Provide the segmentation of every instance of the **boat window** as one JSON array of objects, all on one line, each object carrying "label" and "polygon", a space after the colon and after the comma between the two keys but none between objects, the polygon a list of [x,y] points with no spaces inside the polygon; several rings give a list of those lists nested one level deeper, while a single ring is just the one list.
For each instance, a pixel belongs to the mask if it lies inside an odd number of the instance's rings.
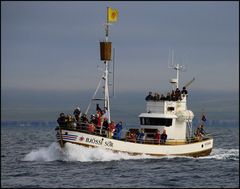
[{"label": "boat window", "polygon": [[172,119],[170,118],[147,118],[141,117],[140,120],[140,124],[143,125],[156,125],[167,126],[171,126],[172,124]]},{"label": "boat window", "polygon": [[174,107],[169,107],[168,106],[167,111],[174,111]]}]

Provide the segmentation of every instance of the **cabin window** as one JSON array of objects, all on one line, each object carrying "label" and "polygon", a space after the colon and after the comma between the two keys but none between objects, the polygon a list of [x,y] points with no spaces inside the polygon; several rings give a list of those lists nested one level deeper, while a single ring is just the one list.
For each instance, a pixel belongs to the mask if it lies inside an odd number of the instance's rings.
[{"label": "cabin window", "polygon": [[147,118],[141,117],[140,120],[140,124],[143,125],[157,125],[164,126],[168,126],[168,127],[172,125],[172,119],[170,118]]},{"label": "cabin window", "polygon": [[167,111],[174,111],[174,107],[169,107],[168,106]]}]

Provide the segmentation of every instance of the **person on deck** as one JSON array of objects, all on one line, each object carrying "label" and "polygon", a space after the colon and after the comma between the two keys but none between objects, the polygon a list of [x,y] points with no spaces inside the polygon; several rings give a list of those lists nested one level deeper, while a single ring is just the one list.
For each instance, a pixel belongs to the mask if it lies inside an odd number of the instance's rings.
[{"label": "person on deck", "polygon": [[171,101],[176,101],[176,95],[174,90],[172,90],[171,95]]},{"label": "person on deck", "polygon": [[139,143],[144,143],[145,137],[144,129],[142,128],[139,133],[138,135],[138,139]]},{"label": "person on deck", "polygon": [[89,123],[87,127],[87,130],[89,134],[93,134],[95,131],[95,127],[93,123]]},{"label": "person on deck", "polygon": [[200,126],[200,132],[202,135],[206,135],[207,134],[203,127],[205,126],[202,124]]},{"label": "person on deck", "polygon": [[161,141],[160,142],[161,144],[165,144],[167,139],[167,137],[166,130],[164,129],[162,134],[161,135]]},{"label": "person on deck", "polygon": [[136,140],[137,136],[135,131],[129,131],[129,135],[128,133],[127,139],[128,141],[136,143]]},{"label": "person on deck", "polygon": [[153,101],[154,100],[155,101],[159,101],[160,99],[160,94],[158,93],[154,93]]},{"label": "person on deck", "polygon": [[121,138],[122,125],[122,121],[119,121],[116,125],[115,127],[116,139],[120,140]]},{"label": "person on deck", "polygon": [[105,120],[105,117],[108,121],[109,124],[110,122],[109,123],[110,118],[110,114],[107,107],[104,107],[104,109],[103,114],[104,112],[103,116]]},{"label": "person on deck", "polygon": [[115,125],[114,121],[110,121],[112,122],[108,125],[108,129],[107,136],[108,138],[112,138],[113,136],[114,131],[115,129]]},{"label": "person on deck", "polygon": [[60,127],[61,126],[66,126],[67,124],[66,120],[67,122],[66,117],[64,113],[60,113],[59,118],[58,117],[57,121]]},{"label": "person on deck", "polygon": [[97,125],[98,122],[96,117],[93,113],[91,116],[90,122],[91,122],[95,125]]},{"label": "person on deck", "polygon": [[104,119],[100,110],[97,110],[97,114],[96,112],[97,118],[96,117],[97,121],[97,129],[99,134],[102,135],[102,127],[104,120],[102,119]]},{"label": "person on deck", "polygon": [[89,121],[86,114],[83,114],[80,119],[81,123],[81,129],[86,130],[87,128],[87,124],[88,126]]},{"label": "person on deck", "polygon": [[73,113],[77,122],[81,121],[80,120],[81,115],[81,111],[79,107],[77,107],[74,111]]},{"label": "person on deck", "polygon": [[148,101],[155,99],[154,98],[151,91],[150,91],[148,95],[146,96],[145,100]]},{"label": "person on deck", "polygon": [[160,132],[157,128],[155,135],[154,134],[155,144],[160,144],[160,135],[161,137]]},{"label": "person on deck", "polygon": [[206,133],[204,129],[203,128],[203,124],[200,124],[197,129],[195,133],[194,133],[197,140],[202,140],[202,139]]},{"label": "person on deck", "polygon": [[103,111],[102,110],[99,106],[99,104],[97,104],[96,107],[96,111],[98,112],[102,115],[103,115]]},{"label": "person on deck", "polygon": [[166,98],[167,101],[170,101],[171,100],[171,96],[170,92],[168,92]]},{"label": "person on deck", "polygon": [[181,100],[181,90],[180,92],[179,88],[176,88],[175,92],[175,96],[176,100]]},{"label": "person on deck", "polygon": [[185,86],[184,86],[181,92],[181,94],[186,95],[188,95],[188,91],[187,91]]},{"label": "person on deck", "polygon": [[166,100],[166,98],[162,93],[160,99],[161,100]]},{"label": "person on deck", "polygon": [[104,120],[102,124],[102,133],[103,135],[107,135],[109,125],[108,120],[107,118],[104,118]]}]

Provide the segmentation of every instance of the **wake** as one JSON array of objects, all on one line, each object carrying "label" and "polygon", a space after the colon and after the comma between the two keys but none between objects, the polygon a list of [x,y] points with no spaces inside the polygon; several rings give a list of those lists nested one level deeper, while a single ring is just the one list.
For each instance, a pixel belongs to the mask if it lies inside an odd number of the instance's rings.
[{"label": "wake", "polygon": [[200,159],[212,159],[225,160],[223,159],[228,160],[234,160],[239,161],[239,149],[227,149],[220,148],[216,149],[213,149],[210,155],[208,156],[200,157]]},{"label": "wake", "polygon": [[[25,156],[22,160],[25,161],[76,161],[85,162],[106,161],[123,160],[146,159],[159,159],[163,158],[165,159],[180,158],[184,158],[193,159],[193,157],[181,156],[164,156],[158,157],[147,155],[140,155],[132,156],[126,153],[120,152],[113,152],[109,150],[101,148],[90,148],[74,144],[66,143],[64,147],[65,148],[61,148],[57,142],[53,142],[49,147],[43,147],[36,150],[33,150]],[[220,148],[218,149],[213,149],[210,155],[203,157],[199,157],[199,159],[208,159],[229,160],[234,160],[239,161],[239,149],[224,149]]]},{"label": "wake", "polygon": [[113,152],[109,150],[101,148],[90,148],[74,144],[68,143],[65,144],[64,148],[61,148],[57,142],[53,142],[49,147],[43,147],[36,150],[34,150],[27,154],[23,159],[23,161],[58,161],[56,160],[65,161],[79,161],[83,162],[100,161],[124,160],[133,159],[142,159],[153,158],[152,156],[146,155],[140,155],[132,156],[126,153],[120,152]]}]

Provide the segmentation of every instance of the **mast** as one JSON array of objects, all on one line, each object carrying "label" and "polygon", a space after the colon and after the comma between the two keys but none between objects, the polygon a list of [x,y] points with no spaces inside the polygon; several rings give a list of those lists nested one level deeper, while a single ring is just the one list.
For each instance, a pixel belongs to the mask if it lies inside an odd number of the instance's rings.
[{"label": "mast", "polygon": [[109,64],[112,58],[111,59],[112,49],[111,44],[112,44],[109,40],[109,27],[111,24],[111,22],[116,22],[118,17],[118,10],[116,9],[112,9],[111,7],[107,7],[107,21],[105,25],[105,40],[102,42],[100,42],[100,48],[101,60],[104,62],[105,68],[103,79],[104,81],[104,108],[107,108],[108,112],[108,120],[109,124],[111,122],[110,109],[109,89]]},{"label": "mast", "polygon": [[[109,115],[108,121],[110,122],[111,120],[110,116],[110,112],[109,93],[108,84],[109,80],[108,82],[109,76],[109,69],[108,71],[109,64],[108,66],[109,62],[107,58],[104,60],[105,68],[105,73],[104,78],[105,82],[104,87],[104,107],[106,107],[108,111]],[[105,35],[105,41],[107,44],[108,40],[109,28],[109,24],[107,21],[105,31],[106,32]],[[110,50],[110,55],[111,53],[111,48]],[[110,59],[111,61],[111,56]]]}]

